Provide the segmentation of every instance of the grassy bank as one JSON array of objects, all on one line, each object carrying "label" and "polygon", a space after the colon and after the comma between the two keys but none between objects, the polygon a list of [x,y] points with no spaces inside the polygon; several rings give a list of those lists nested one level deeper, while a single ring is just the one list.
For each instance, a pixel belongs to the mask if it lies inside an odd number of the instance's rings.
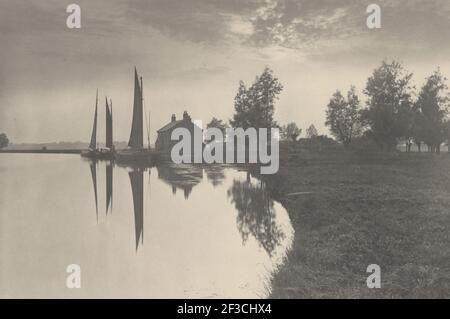
[{"label": "grassy bank", "polygon": [[[450,156],[446,154],[437,155],[425,154],[361,154],[339,151],[319,152],[293,152],[283,157],[279,173],[268,180],[274,196],[287,208],[296,233],[293,247],[285,264],[273,280],[272,298],[361,298],[450,297]],[[382,289],[368,289],[366,285],[366,269],[369,264],[380,264]],[[312,192],[307,194],[288,195],[299,192]]]}]

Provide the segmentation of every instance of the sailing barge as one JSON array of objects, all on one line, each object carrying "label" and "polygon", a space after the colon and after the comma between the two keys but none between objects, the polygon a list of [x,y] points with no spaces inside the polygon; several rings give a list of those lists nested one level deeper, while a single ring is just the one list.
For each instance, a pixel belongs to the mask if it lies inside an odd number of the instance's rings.
[{"label": "sailing barge", "polygon": [[91,137],[91,139],[88,150],[82,151],[81,156],[94,159],[114,159],[115,155],[115,151],[113,143],[113,136],[112,113],[112,100],[108,105],[108,100],[109,99],[105,98],[106,102],[105,109],[106,107],[106,139],[105,148],[99,148],[97,145],[97,127],[98,105],[98,91],[97,89],[96,99],[94,119],[93,127]]},{"label": "sailing barge", "polygon": [[127,164],[127,163],[143,165],[152,165],[157,161],[158,154],[155,150],[150,148],[149,133],[147,129],[148,148],[144,148],[143,129],[143,122],[144,118],[143,105],[143,92],[142,77],[139,78],[135,67],[134,95],[132,124],[130,136],[127,148],[119,151],[115,154],[116,162]]},{"label": "sailing barge", "polygon": [[105,148],[99,148],[97,145],[97,119],[98,97],[98,89],[97,91],[93,126],[89,148],[81,153],[81,156],[93,159],[100,159],[115,160],[119,163],[126,164],[137,164],[145,166],[152,165],[155,163],[159,153],[150,148],[149,129],[147,127],[148,148],[144,148],[143,129],[143,123],[144,119],[143,104],[142,76],[139,80],[136,68],[135,70],[135,79],[134,92],[133,113],[132,124],[130,136],[127,148],[116,152],[113,142],[112,106],[112,100],[108,105],[108,99],[106,99],[106,141]]}]

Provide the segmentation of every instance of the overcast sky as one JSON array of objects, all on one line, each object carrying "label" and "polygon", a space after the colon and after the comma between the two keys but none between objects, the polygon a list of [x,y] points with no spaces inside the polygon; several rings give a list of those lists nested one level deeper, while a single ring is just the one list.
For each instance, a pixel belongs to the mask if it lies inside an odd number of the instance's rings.
[{"label": "overcast sky", "polygon": [[[104,140],[104,96],[108,95],[113,101],[115,140],[128,140],[131,123],[133,91],[133,67],[137,67],[144,80],[145,103],[151,110],[152,143],[155,139],[155,131],[169,121],[172,112],[181,117],[183,110],[188,110],[192,117],[207,122],[213,116],[226,120],[232,117],[234,96],[240,79],[249,84],[268,65],[285,87],[276,106],[276,120],[283,124],[294,120],[303,130],[313,122],[321,133],[329,133],[324,125],[325,108],[332,93],[337,89],[346,90],[354,83],[361,96],[367,77],[383,59],[399,59],[414,75],[414,82],[419,88],[425,79],[438,65],[446,76],[450,76],[450,0],[402,0],[388,1],[334,0],[140,0],[119,1],[115,0],[0,0],[0,132],[6,132],[13,142],[88,141],[90,137],[96,88],[100,92],[99,139]],[[382,28],[371,30],[366,27],[366,8],[369,3],[378,3],[382,9]],[[67,29],[65,6],[75,2],[81,6],[81,29]]]}]

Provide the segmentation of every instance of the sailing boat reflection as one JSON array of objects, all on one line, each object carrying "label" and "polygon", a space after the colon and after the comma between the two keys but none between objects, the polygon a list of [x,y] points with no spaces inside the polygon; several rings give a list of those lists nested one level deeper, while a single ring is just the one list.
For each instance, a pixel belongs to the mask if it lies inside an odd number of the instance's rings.
[{"label": "sailing boat reflection", "polygon": [[95,200],[96,216],[98,222],[98,204],[97,185],[97,161],[93,160],[90,160],[89,162],[92,180],[94,190]]},{"label": "sailing boat reflection", "polygon": [[113,167],[114,163],[110,161],[110,163],[106,165],[106,214],[107,216],[108,212],[110,204],[111,204],[111,214],[112,212],[112,208],[113,188]]},{"label": "sailing boat reflection", "polygon": [[144,210],[144,190],[143,179],[144,169],[137,168],[130,172],[129,171],[129,176],[132,190],[134,210],[135,227],[136,249],[137,251],[139,244],[139,240],[143,244],[144,233],[143,232]]},{"label": "sailing boat reflection", "polygon": [[[129,165],[119,164],[119,166],[127,170],[129,177],[132,193],[135,236],[135,249],[138,250],[140,244],[143,245],[144,237],[144,215],[145,211],[144,202],[146,195],[144,195],[144,174],[148,169],[151,174],[151,167],[143,165]],[[203,169],[197,166],[185,165],[180,166],[174,165],[157,166],[158,178],[171,186],[174,194],[178,188],[182,190],[186,199],[190,196],[192,189],[203,180]],[[113,176],[115,165],[115,161],[108,161],[106,164],[103,160],[102,165],[105,163],[106,177],[106,197],[105,214],[112,213],[113,201]],[[98,222],[98,209],[97,176],[97,160],[89,160],[93,186],[94,190],[97,222]],[[222,170],[217,169],[211,175],[217,185],[224,176]],[[149,184],[148,191],[150,191],[150,175],[149,178]]]},{"label": "sailing boat reflection", "polygon": [[[144,201],[144,187],[143,183],[144,177],[144,173],[147,168],[134,166],[135,167],[126,166],[129,170],[131,167],[131,171],[128,173],[131,185],[134,210],[135,232],[136,241],[135,245],[137,250],[139,246],[139,243],[143,244],[143,239]],[[106,199],[105,212],[107,216],[110,210],[112,214],[113,200],[113,181],[114,161],[111,161],[105,165],[106,173]],[[89,163],[94,191],[95,199],[96,218],[98,223],[98,204],[97,181],[97,160],[89,160]]]},{"label": "sailing boat reflection", "polygon": [[244,182],[238,180],[234,180],[232,186],[228,191],[228,195],[238,212],[237,219],[237,223],[238,229],[241,234],[244,245],[248,239],[249,235],[253,235],[258,242],[270,256],[280,244],[285,235],[275,221],[275,211],[273,202],[270,198],[266,185],[263,181],[252,182],[250,173],[247,173],[247,180]]},{"label": "sailing boat reflection", "polygon": [[[109,210],[110,204],[112,213],[113,183],[113,162],[106,165],[106,216]],[[94,190],[95,202],[96,218],[98,223],[98,205],[97,170],[97,166],[98,162],[97,160],[89,159],[89,164],[91,173],[93,188]]]}]

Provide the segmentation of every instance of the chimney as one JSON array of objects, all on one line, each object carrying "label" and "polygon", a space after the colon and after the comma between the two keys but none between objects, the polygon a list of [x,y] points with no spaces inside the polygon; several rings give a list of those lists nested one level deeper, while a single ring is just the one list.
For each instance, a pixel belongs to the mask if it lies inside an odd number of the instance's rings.
[{"label": "chimney", "polygon": [[171,122],[175,122],[176,120],[176,115],[174,114],[172,114],[171,118]]},{"label": "chimney", "polygon": [[187,111],[184,111],[183,114],[183,120],[188,121],[190,120],[190,116],[188,115]]}]

